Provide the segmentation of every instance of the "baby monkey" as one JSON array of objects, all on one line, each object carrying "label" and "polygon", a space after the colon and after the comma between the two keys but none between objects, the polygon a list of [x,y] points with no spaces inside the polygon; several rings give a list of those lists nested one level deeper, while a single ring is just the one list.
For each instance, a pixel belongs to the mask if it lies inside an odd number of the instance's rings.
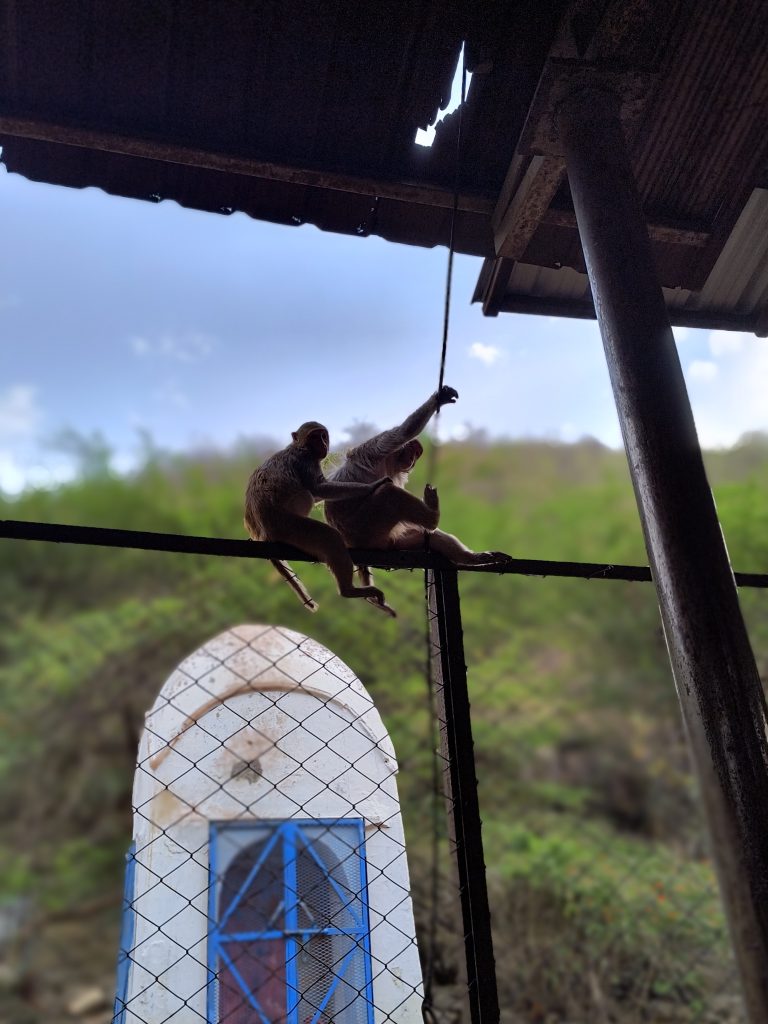
[{"label": "baby monkey", "polygon": [[[339,532],[331,526],[308,517],[314,504],[322,499],[364,498],[374,494],[379,487],[390,482],[388,478],[362,482],[331,482],[324,477],[320,464],[329,451],[329,433],[322,424],[311,421],[303,424],[292,435],[292,444],[268,458],[250,477],[246,490],[244,524],[252,539],[292,544],[325,563],[335,578],[340,596],[368,599],[375,606],[392,615],[396,613],[386,604],[382,590],[370,585],[356,587],[353,582],[354,565]],[[286,562],[271,560],[274,566],[293,588],[309,611],[315,612],[318,606]]]},{"label": "baby monkey", "polygon": [[[344,462],[329,478],[335,483],[360,483],[391,478],[368,497],[356,494],[325,502],[326,521],[337,529],[349,547],[411,549],[424,547],[427,536],[430,549],[443,555],[455,563],[467,565],[509,561],[510,556],[498,551],[475,552],[468,548],[456,537],[437,528],[440,516],[437,491],[428,484],[425,488],[423,501],[405,489],[410,471],[423,453],[423,448],[417,437],[424,429],[430,419],[443,405],[456,403],[458,392],[445,385],[397,426],[378,434],[349,451]],[[360,569],[362,581],[372,582],[368,567]]]}]

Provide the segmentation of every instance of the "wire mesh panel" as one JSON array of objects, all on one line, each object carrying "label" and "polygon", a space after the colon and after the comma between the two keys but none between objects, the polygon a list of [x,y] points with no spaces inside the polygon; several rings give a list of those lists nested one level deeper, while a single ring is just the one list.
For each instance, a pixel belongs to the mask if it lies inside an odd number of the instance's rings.
[{"label": "wire mesh panel", "polygon": [[[425,982],[430,978],[432,1018],[442,1024],[468,1022],[462,924],[442,797],[433,802],[433,753],[424,676],[423,589],[420,578],[400,572],[386,578],[401,615],[393,624],[371,615],[362,601],[311,621],[327,648],[289,630],[229,631],[182,661],[153,705],[159,683],[184,654],[253,605],[254,565],[176,555],[130,554],[140,585],[126,576],[127,552],[88,551],[79,563],[65,545],[33,547],[23,586],[1,611],[6,625],[2,676],[0,795],[5,822],[3,896],[0,902],[0,1020],[20,1024],[59,1020],[82,1024],[153,1022],[147,1006],[157,1006],[158,1020],[207,1022],[216,973],[232,1003],[224,1013],[261,1021],[233,974],[208,961],[222,909],[211,903],[211,877],[211,849],[233,843],[240,828],[252,861],[265,837],[248,829],[292,824],[320,829],[313,841],[323,868],[293,844],[304,890],[338,872],[344,849],[322,831],[338,823],[363,830],[364,844],[349,857],[364,862],[370,945],[370,1000],[360,948],[344,968],[351,918],[341,922],[338,941],[311,926],[327,920],[338,893],[327,887],[296,911],[304,938],[283,934],[273,940],[260,932],[281,899],[267,908],[232,960],[247,966],[246,989],[268,1001],[271,978],[285,998],[283,1016],[347,1012],[346,984],[361,996],[353,1012],[421,1020],[422,985],[413,933],[414,917]],[[502,1024],[637,1024],[742,1024],[744,1017],[652,591],[646,585],[493,577],[461,574],[462,614]],[[741,591],[759,660],[767,666],[765,593]],[[115,993],[121,873],[134,804],[136,837]],[[306,622],[277,583],[259,593],[259,606],[272,621]],[[273,943],[270,969],[260,976],[249,960],[254,942]],[[296,1003],[297,986],[287,976],[289,940],[297,944],[296,970],[308,1002]],[[83,595],[83,605],[63,615],[55,597],[66,585]],[[376,697],[376,708],[353,674],[328,649],[344,652]],[[132,798],[140,713],[149,708]],[[101,588],[88,603],[86,565]],[[395,790],[395,763],[382,718],[396,745],[400,770]],[[285,865],[269,870],[285,888]],[[258,642],[268,633],[273,645],[265,655]],[[400,797],[406,832],[393,811]],[[337,882],[353,890],[354,873]],[[178,595],[167,591],[179,575]]]},{"label": "wire mesh panel", "polygon": [[134,917],[131,946],[121,953],[130,965],[115,1010],[121,1024],[160,1024],[198,1020],[213,1024],[371,1024],[375,1021],[411,1022],[421,1020],[422,988],[392,745],[369,696],[351,671],[323,647],[290,630],[248,626],[227,631],[187,658],[169,679],[146,719],[134,787],[134,878],[126,912]]},{"label": "wire mesh panel", "polygon": [[[524,1022],[651,1021],[655,1024],[743,1024],[746,1018],[701,809],[652,589],[632,584],[519,579],[488,582],[514,629],[499,625],[497,641],[483,658],[470,659],[469,686],[502,1021]],[[479,636],[488,636],[487,624],[474,613],[473,593],[481,583],[462,579],[462,606],[467,651],[477,650]],[[754,629],[757,652],[765,652],[765,594],[741,594]],[[569,610],[558,619],[541,615],[542,606]]]}]

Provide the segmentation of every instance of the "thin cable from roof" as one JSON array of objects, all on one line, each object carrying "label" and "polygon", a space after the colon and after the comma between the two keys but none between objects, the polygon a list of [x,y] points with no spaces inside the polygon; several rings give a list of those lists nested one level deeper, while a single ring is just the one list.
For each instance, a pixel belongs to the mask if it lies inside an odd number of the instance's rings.
[{"label": "thin cable from roof", "polygon": [[[467,73],[465,43],[461,51],[461,100],[458,110],[458,121],[456,137],[453,205],[451,214],[445,292],[442,339],[438,385],[438,393],[444,384],[445,370],[450,321],[450,315],[456,224],[460,191],[461,171],[461,153],[463,118],[466,94]],[[428,478],[431,482],[436,479],[438,443],[437,438],[437,426],[439,419],[440,409],[438,408],[435,417],[435,429],[430,450],[428,465]]]},{"label": "thin cable from roof", "polygon": [[[434,672],[430,619],[430,574],[425,570],[425,677],[428,705],[428,741],[432,750],[432,785],[430,819],[431,832],[430,855],[430,903],[424,968],[422,1013],[425,1024],[432,1024],[436,1019],[434,1010],[433,987],[437,939],[437,922],[439,899],[440,784],[439,745],[435,694],[437,685]],[[449,331],[455,233],[460,184],[462,125],[466,91],[466,69],[465,42],[461,50],[461,97],[456,140],[453,207],[451,213],[440,363],[437,393],[443,388]],[[428,480],[436,480],[438,444],[436,428],[430,448],[428,467]],[[424,533],[425,549],[429,551],[429,532]],[[436,425],[440,410],[439,404],[434,418]]]}]

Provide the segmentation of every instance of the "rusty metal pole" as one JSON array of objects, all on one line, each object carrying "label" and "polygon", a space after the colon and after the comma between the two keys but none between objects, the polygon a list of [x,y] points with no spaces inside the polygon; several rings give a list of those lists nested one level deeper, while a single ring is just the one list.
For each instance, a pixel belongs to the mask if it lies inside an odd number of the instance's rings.
[{"label": "rusty metal pole", "polygon": [[712,850],[751,1023],[768,1022],[768,751],[765,697],[738,602],[734,578],[706,475],[678,355],[654,264],[645,223],[621,127],[617,98],[593,86],[564,99],[558,110],[558,122],[576,216],[677,689],[711,835]]}]

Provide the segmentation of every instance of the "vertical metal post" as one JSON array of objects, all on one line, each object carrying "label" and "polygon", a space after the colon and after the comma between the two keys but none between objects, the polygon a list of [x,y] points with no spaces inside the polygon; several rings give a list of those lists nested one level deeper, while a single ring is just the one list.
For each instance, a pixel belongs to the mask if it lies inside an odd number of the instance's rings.
[{"label": "vertical metal post", "polygon": [[486,881],[464,650],[457,573],[454,568],[427,570],[432,665],[444,768],[444,781],[459,881],[466,961],[468,990],[472,1024],[497,1024],[500,1016]]},{"label": "vertical metal post", "polygon": [[705,472],[679,359],[654,264],[641,207],[623,135],[617,98],[594,87],[569,96],[559,107],[558,119],[573,201],[673,671],[712,838],[713,854],[744,990],[749,1019],[755,1024],[768,1022],[768,752],[765,698],[738,602],[733,574]]}]

